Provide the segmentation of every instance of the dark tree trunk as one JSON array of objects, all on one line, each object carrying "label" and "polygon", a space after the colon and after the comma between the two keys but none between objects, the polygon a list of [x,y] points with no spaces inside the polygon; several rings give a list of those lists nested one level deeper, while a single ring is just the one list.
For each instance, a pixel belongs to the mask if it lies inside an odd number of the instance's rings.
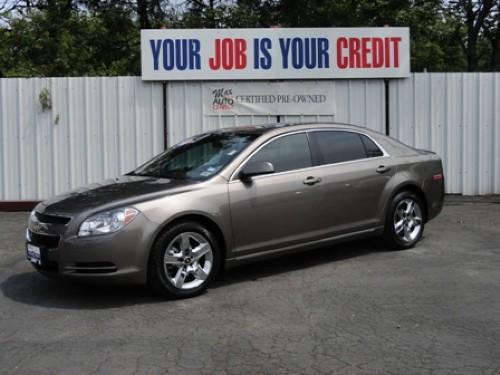
[{"label": "dark tree trunk", "polygon": [[489,20],[489,21],[485,27],[484,34],[485,38],[489,41],[491,48],[490,71],[500,71],[500,0],[498,0],[498,3],[496,11],[497,12],[494,18]]},{"label": "dark tree trunk", "polygon": [[491,44],[492,52],[490,64],[490,70],[493,71],[500,71],[500,28],[496,36],[489,39]]},{"label": "dark tree trunk", "polygon": [[475,6],[475,2],[472,0],[461,0],[456,3],[463,11],[465,16],[465,23],[467,30],[467,37],[464,50],[467,61],[467,71],[476,71],[478,68],[478,57],[477,44],[480,32],[484,25],[484,22],[486,18],[495,4],[495,0],[482,0],[478,2],[479,4],[477,8]]},{"label": "dark tree trunk", "polygon": [[151,24],[148,12],[149,11],[148,2],[147,0],[137,0],[137,9],[139,20],[140,28],[143,29],[147,29],[151,28]]}]

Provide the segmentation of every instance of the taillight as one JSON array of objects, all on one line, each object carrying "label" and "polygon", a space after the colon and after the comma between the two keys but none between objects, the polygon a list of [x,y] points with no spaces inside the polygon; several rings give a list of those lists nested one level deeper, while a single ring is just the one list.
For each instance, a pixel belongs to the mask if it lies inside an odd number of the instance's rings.
[{"label": "taillight", "polygon": [[438,180],[442,180],[443,178],[443,174],[441,173],[437,174],[434,174],[432,177],[432,179],[436,181]]}]

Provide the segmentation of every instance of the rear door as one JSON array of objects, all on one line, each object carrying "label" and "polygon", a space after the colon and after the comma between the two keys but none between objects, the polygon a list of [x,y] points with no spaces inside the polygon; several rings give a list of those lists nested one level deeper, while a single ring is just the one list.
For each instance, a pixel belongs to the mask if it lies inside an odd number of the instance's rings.
[{"label": "rear door", "polygon": [[256,176],[252,178],[251,182],[243,182],[236,178],[229,183],[229,197],[233,229],[234,251],[238,256],[258,251],[266,251],[300,243],[311,239],[319,223],[318,213],[320,197],[317,193],[317,184],[311,178],[312,157],[306,132],[301,132],[277,137],[273,139],[253,154],[246,163],[258,161],[271,162],[276,170],[273,174]]},{"label": "rear door", "polygon": [[370,138],[366,135],[351,131],[329,130],[317,130],[308,132],[318,168],[317,174],[321,177],[322,181],[318,186],[318,194],[322,197],[321,214],[322,220],[320,227],[327,236],[333,236],[345,233],[370,229],[382,224],[380,218],[383,190],[394,172],[390,157]]}]

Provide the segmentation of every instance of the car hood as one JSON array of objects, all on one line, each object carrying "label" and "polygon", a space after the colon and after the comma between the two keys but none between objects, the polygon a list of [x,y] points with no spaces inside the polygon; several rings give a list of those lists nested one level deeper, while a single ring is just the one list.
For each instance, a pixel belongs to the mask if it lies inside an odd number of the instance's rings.
[{"label": "car hood", "polygon": [[37,211],[42,212],[58,214],[76,214],[86,211],[92,211],[110,208],[130,204],[180,192],[193,188],[199,182],[190,180],[178,180],[163,178],[124,175],[113,179],[109,179],[99,183],[95,183],[84,186],[44,201],[37,206]]}]

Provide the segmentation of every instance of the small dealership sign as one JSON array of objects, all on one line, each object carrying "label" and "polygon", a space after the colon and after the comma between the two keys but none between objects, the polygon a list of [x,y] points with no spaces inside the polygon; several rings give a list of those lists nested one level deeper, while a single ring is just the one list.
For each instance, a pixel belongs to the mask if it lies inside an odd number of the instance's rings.
[{"label": "small dealership sign", "polygon": [[335,115],[336,108],[333,85],[326,81],[292,81],[290,82],[248,82],[228,83],[220,82],[213,84],[208,82],[203,84],[203,110],[205,115]]},{"label": "small dealership sign", "polygon": [[283,28],[261,29],[175,29],[141,30],[141,59],[143,80],[242,80],[271,79],[324,79],[347,78],[397,78],[408,77],[410,72],[409,28]]}]

